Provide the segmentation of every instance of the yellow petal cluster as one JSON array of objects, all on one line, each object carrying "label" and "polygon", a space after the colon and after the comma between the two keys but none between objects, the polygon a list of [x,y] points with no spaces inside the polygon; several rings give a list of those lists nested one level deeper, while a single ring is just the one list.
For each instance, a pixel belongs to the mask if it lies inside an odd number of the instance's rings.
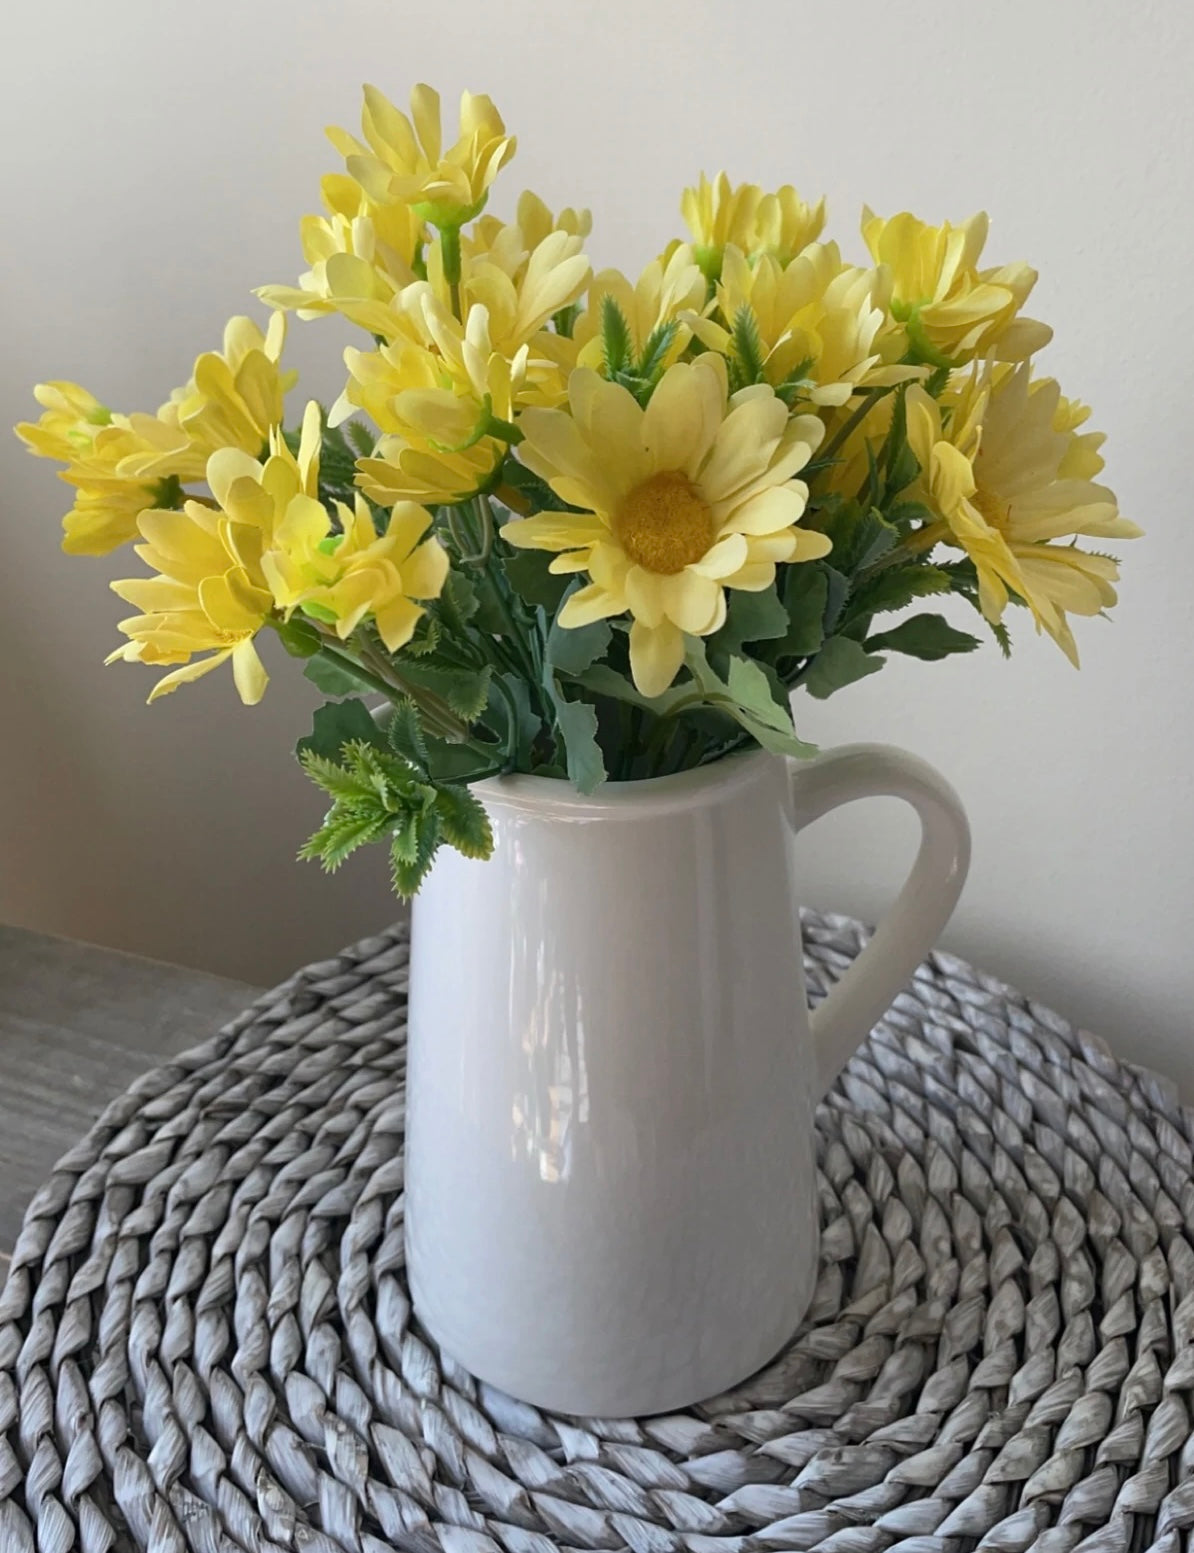
[{"label": "yellow petal cluster", "polygon": [[887,321],[886,273],[843,264],[837,244],[813,242],[785,267],[766,254],[751,263],[744,252],[732,244],[726,246],[713,316],[693,316],[692,329],[707,347],[730,357],[735,354],[733,331],[745,312],[762,349],[764,376],[775,388],[794,384],[800,395],[818,406],[841,406],[861,388],[895,384],[917,374],[917,368],[884,362],[879,337]]},{"label": "yellow petal cluster", "polygon": [[683,663],[686,634],[701,636],[715,632],[725,620],[727,587],[759,591],[772,585],[777,563],[814,559],[830,549],[826,536],[799,528],[808,489],[796,476],[818,445],[823,428],[816,416],[792,416],[766,384],[728,396],[724,361],[705,355],[691,363],[677,363],[665,373],[645,409],[622,387],[581,366],[571,375],[568,409],[530,409],[523,414],[520,458],[577,512],[551,511],[506,523],[501,534],[513,545],[557,553],[552,571],[588,573],[589,582],[566,600],[558,620],[566,627],[628,613],[633,621],[629,639],[632,674],[640,694],[657,697],[671,684]]},{"label": "yellow petal cluster", "polygon": [[892,316],[902,326],[907,341],[922,359],[941,365],[962,365],[980,356],[1002,361],[1020,362],[1049,342],[1053,332],[1045,325],[1019,315],[1037,279],[1036,271],[1022,262],[985,270],[978,267],[988,230],[988,217],[980,212],[959,225],[931,226],[907,212],[886,219],[867,209],[863,214],[862,235],[875,263],[884,266],[890,279]]},{"label": "yellow petal cluster", "polygon": [[329,139],[346,160],[347,173],[376,205],[399,202],[412,208],[416,214],[440,227],[458,227],[481,212],[495,176],[514,154],[516,141],[506,134],[503,120],[488,97],[465,92],[461,98],[458,140],[444,150],[439,94],[422,83],[411,92],[411,118],[399,111],[375,86],[365,86],[362,119],[363,143],[341,129],[328,129]]},{"label": "yellow petal cluster", "polygon": [[668,256],[650,262],[635,283],[615,269],[606,269],[593,277],[586,300],[586,307],[574,326],[573,339],[578,349],[577,362],[598,371],[605,367],[602,333],[603,310],[609,297],[627,323],[636,360],[641,358],[653,333],[672,323],[676,327],[661,364],[667,368],[683,354],[692,337],[692,317],[705,306],[706,282],[689,245],[683,244],[674,247]]},{"label": "yellow petal cluster", "polygon": [[275,433],[268,458],[258,461],[240,449],[225,447],[211,456],[206,471],[215,504],[187,500],[180,511],[150,510],[140,513],[138,555],[156,575],[113,582],[113,590],[141,612],[119,623],[129,640],[108,659],[178,666],[158,681],[148,699],[154,700],[230,661],[239,695],[247,705],[259,701],[269,680],[253,640],[265,625],[303,611],[345,639],[368,615],[391,652],[407,643],[423,610],[414,600],[438,597],[447,573],[447,557],[434,539],[425,539],[432,515],[412,504],[395,510],[384,534],[378,535],[363,497],[352,510],[337,502],[334,514],[317,498],[321,427],[318,405],[308,405],[297,455]]},{"label": "yellow petal cluster", "polygon": [[279,365],[285,334],[285,317],[275,313],[265,334],[249,317],[234,317],[226,327],[221,352],[206,352],[197,359],[192,379],[153,415],[113,413],[77,384],[60,382],[38,385],[33,392],[45,410],[39,422],[18,424],[16,431],[34,453],[64,462],[61,478],[76,489],[74,505],[63,521],[63,547],[68,553],[103,555],[136,537],[138,514],[165,501],[174,503],[181,495],[180,485],[203,480],[209,456],[225,446],[259,454],[282,419],[284,395],[295,379]]},{"label": "yellow petal cluster", "polygon": [[766,254],[784,266],[823,231],[826,215],[824,198],[810,207],[789,184],[770,194],[753,184],[733,185],[723,171],[711,181],[702,173],[697,185],[682,192],[681,213],[692,235],[697,258],[704,272],[714,279],[719,274],[724,249],[731,244],[752,259]]},{"label": "yellow petal cluster", "polygon": [[940,404],[916,384],[907,391],[908,440],[921,466],[921,493],[940,516],[945,540],[963,549],[976,565],[982,610],[993,622],[1001,619],[1011,594],[1021,599],[1076,666],[1079,656],[1066,615],[1097,615],[1116,602],[1117,563],[1108,556],[1079,549],[1073,541],[1078,535],[1104,541],[1137,537],[1140,528],[1120,516],[1113,492],[1089,478],[1103,467],[1095,434],[1078,435],[1073,428],[1084,421],[1083,409],[1063,399],[1054,379],[1032,379],[1028,365],[969,371],[955,377]]},{"label": "yellow petal cluster", "polygon": [[558,404],[565,396],[568,370],[576,356],[571,342],[544,329],[549,319],[579,296],[590,270],[578,236],[555,229],[530,250],[522,247],[519,228],[495,231],[493,247],[467,260],[459,287],[459,319],[436,278],[405,287],[377,323],[384,342],[374,351],[347,350],[348,386],[333,412],[334,422],[363,409],[382,434],[374,455],[358,464],[361,488],[376,502],[413,500],[449,503],[467,499],[487,483],[505,453],[515,415],[525,407]]}]

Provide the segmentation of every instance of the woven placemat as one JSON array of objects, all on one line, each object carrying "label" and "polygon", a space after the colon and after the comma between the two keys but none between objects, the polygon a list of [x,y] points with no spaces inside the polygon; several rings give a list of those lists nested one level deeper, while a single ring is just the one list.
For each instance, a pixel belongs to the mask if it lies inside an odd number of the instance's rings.
[{"label": "woven placemat", "polygon": [[[1191,1246],[1193,1121],[1167,1081],[1117,1062],[1099,1042],[956,959],[932,957],[817,1114],[823,1233],[821,1276],[807,1323],[778,1362],[739,1390],[688,1413],[626,1423],[554,1417],[480,1386],[421,1334],[403,1284],[402,1169],[406,940],[397,930],[302,971],[209,1043],[142,1078],[61,1163],[30,1207],[0,1307],[0,1553],[129,1550],[277,1553],[548,1553],[555,1548],[710,1553],[819,1549],[842,1553],[1094,1553],[1182,1549],[1194,1519],[1194,1253]],[[821,993],[866,941],[857,923],[810,915],[805,936],[810,988]]]}]

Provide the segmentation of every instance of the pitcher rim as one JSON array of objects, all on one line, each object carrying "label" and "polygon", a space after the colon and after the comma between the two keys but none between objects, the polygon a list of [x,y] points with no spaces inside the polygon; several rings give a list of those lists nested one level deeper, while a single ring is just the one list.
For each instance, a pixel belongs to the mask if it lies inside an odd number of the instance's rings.
[{"label": "pitcher rim", "polygon": [[564,811],[573,815],[626,814],[631,811],[701,806],[721,796],[722,789],[747,785],[780,759],[757,747],[739,751],[708,764],[658,777],[621,781],[606,781],[595,793],[581,794],[569,780],[515,772],[472,783],[472,791],[483,801],[505,807],[543,812]]}]

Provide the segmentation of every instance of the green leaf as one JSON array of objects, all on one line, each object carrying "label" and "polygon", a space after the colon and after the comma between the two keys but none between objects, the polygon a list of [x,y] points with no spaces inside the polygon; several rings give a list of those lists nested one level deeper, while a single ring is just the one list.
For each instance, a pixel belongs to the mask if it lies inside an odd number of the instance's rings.
[{"label": "green leaf", "polygon": [[826,579],[827,588],[825,610],[823,621],[823,634],[828,636],[834,631],[841,617],[850,589],[849,579],[834,567],[825,562],[819,562],[819,567]]},{"label": "green leaf", "polygon": [[610,643],[612,633],[608,621],[600,620],[575,628],[562,627],[557,619],[553,623],[547,637],[545,656],[551,666],[565,674],[579,675],[604,654]]},{"label": "green leaf", "polygon": [[917,598],[950,592],[952,585],[951,577],[940,568],[925,564],[910,563],[902,565],[895,565],[874,572],[860,581],[850,599],[844,618],[849,621],[903,608]]},{"label": "green leaf", "polygon": [[391,880],[394,891],[404,900],[408,900],[416,894],[430,867],[441,840],[438,810],[433,809],[415,828],[412,835],[409,825],[402,834],[396,833],[391,846]]},{"label": "green leaf", "polygon": [[952,654],[974,651],[980,644],[977,638],[954,628],[940,614],[926,613],[912,616],[889,631],[870,637],[865,644],[867,652],[893,651],[928,661],[935,661]]},{"label": "green leaf", "polygon": [[304,613],[309,617],[322,623],[336,625],[338,618],[336,611],[327,606],[309,601],[301,606]]},{"label": "green leaf", "polygon": [[307,776],[331,797],[348,801],[371,800],[376,796],[372,782],[335,760],[315,754],[311,749],[302,750],[299,762]]},{"label": "green leaf", "polygon": [[829,637],[813,661],[802,682],[808,693],[818,699],[826,699],[836,691],[881,669],[885,660],[880,657],[870,657],[860,643],[843,636]]},{"label": "green leaf", "polygon": [[321,650],[322,639],[314,627],[306,620],[296,616],[287,621],[274,621],[274,627],[287,653],[294,657],[308,660]]},{"label": "green leaf", "polygon": [[778,639],[787,635],[790,623],[788,610],[780,600],[776,587],[772,586],[761,592],[730,590],[726,622],[719,631],[707,639],[707,650],[713,654],[736,654],[745,644]]},{"label": "green leaf", "polygon": [[[516,725],[514,731],[514,747],[518,755],[517,768],[526,770],[535,741],[543,730],[542,718],[532,703],[531,688],[523,676],[510,672],[495,676],[495,681],[500,680],[516,710]],[[496,692],[490,698],[490,711],[500,716],[505,721],[510,716],[506,699]]]},{"label": "green leaf", "polygon": [[609,293],[602,298],[601,311],[601,325],[606,371],[611,379],[632,365],[633,344],[628,323],[615,298]]},{"label": "green leaf", "polygon": [[607,779],[603,756],[597,740],[598,721],[594,708],[585,702],[568,700],[558,691],[553,694],[557,727],[564,745],[567,776],[582,794],[591,794]]},{"label": "green leaf", "polygon": [[375,435],[371,428],[363,422],[354,419],[346,422],[343,429],[347,434],[347,438],[358,455],[363,456],[371,456],[375,449]]},{"label": "green leaf", "polygon": [[677,702],[691,699],[691,688],[688,684],[674,685],[657,698],[647,698],[640,694],[630,679],[606,663],[596,663],[574,678],[578,684],[596,694],[634,706],[659,716],[665,716]]},{"label": "green leaf", "polygon": [[749,659],[735,658],[731,661],[726,681],[727,687],[734,702],[738,719],[764,749],[773,753],[808,758],[816,753],[816,747],[797,738],[789,709],[779,706],[774,699],[770,682],[760,666]]},{"label": "green leaf", "polygon": [[340,660],[321,654],[308,659],[304,669],[304,676],[326,695],[343,696],[372,691],[376,693],[369,680],[354,673],[351,668]]},{"label": "green leaf", "polygon": [[426,689],[443,699],[457,716],[470,723],[477,719],[488,705],[492,667],[486,663],[479,671],[420,662],[404,662],[402,666],[403,677],[418,687]]},{"label": "green leaf", "polygon": [[784,582],[784,607],[788,623],[784,637],[768,655],[774,658],[789,657],[808,658],[819,650],[823,642],[829,595],[829,575],[833,570],[822,563],[802,563],[788,567]]},{"label": "green leaf", "polygon": [[543,608],[553,617],[572,579],[568,576],[550,573],[549,567],[552,557],[547,553],[521,549],[501,558],[501,565],[511,587],[529,605]]},{"label": "green leaf", "polygon": [[469,858],[487,859],[493,852],[493,838],[489,819],[482,805],[464,786],[442,786],[437,790],[436,805],[443,840]]},{"label": "green leaf", "polygon": [[678,320],[670,319],[656,327],[649,336],[643,348],[637,367],[637,376],[649,384],[662,372],[667,355],[673,344],[678,330]]},{"label": "green leaf", "polygon": [[440,613],[451,631],[459,633],[478,611],[478,597],[476,589],[462,571],[454,568],[449,573],[438,602]]},{"label": "green leaf", "polygon": [[359,848],[378,839],[390,829],[391,817],[375,808],[362,807],[358,809],[335,808],[324,825],[312,835],[299,851],[299,858],[306,861],[318,859],[326,872],[335,872],[348,857]]},{"label": "green leaf", "polygon": [[395,704],[387,724],[386,733],[390,749],[426,776],[429,769],[429,753],[416,707],[408,699]]},{"label": "green leaf", "polygon": [[741,386],[757,384],[764,379],[763,362],[763,350],[755,315],[749,304],[743,303],[735,314],[732,330],[732,340]]},{"label": "green leaf", "polygon": [[314,712],[312,733],[298,742],[296,753],[301,760],[304,751],[310,750],[314,754],[332,762],[339,762],[345,746],[355,741],[366,742],[384,748],[385,738],[370,712],[361,700],[354,699],[325,704]]}]

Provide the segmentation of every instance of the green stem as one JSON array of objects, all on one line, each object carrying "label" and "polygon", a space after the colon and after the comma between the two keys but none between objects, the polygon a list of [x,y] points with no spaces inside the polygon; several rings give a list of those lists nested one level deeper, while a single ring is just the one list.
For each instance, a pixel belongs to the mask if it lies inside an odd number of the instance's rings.
[{"label": "green stem", "polygon": [[825,463],[831,459],[881,398],[893,391],[893,386],[883,386],[870,391],[825,446],[817,451],[815,457],[818,464]]},{"label": "green stem", "polygon": [[460,237],[460,230],[458,226],[446,226],[439,229],[439,236],[444,276],[449,286],[452,309],[457,320],[462,320],[462,310],[460,288],[462,269]]}]

